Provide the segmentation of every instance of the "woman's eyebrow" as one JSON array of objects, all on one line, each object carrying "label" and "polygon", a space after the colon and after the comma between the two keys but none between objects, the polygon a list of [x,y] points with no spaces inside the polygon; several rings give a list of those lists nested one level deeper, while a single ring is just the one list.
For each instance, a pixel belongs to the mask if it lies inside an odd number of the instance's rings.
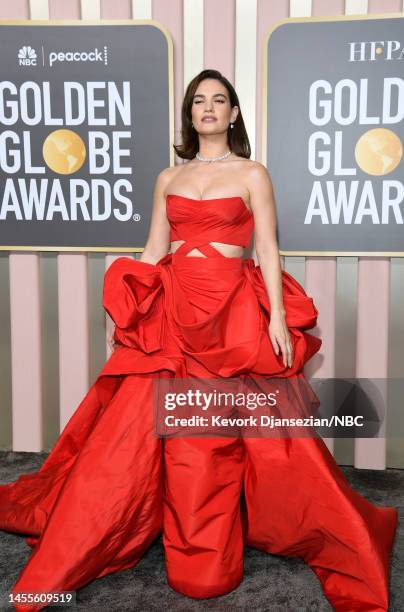
[{"label": "woman's eyebrow", "polygon": [[[212,97],[221,96],[226,97],[226,95],[222,93],[217,93]],[[194,98],[197,97],[205,97],[205,95],[203,94],[196,94],[195,93]]]}]

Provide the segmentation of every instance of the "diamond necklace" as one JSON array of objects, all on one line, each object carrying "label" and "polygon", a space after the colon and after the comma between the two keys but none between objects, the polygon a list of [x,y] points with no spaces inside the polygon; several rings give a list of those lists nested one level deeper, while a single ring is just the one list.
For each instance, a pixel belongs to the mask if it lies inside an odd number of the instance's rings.
[{"label": "diamond necklace", "polygon": [[225,159],[231,154],[231,150],[228,151],[228,152],[221,156],[210,158],[205,158],[200,156],[199,151],[196,154],[196,158],[200,161],[206,162],[210,162],[219,161]]}]

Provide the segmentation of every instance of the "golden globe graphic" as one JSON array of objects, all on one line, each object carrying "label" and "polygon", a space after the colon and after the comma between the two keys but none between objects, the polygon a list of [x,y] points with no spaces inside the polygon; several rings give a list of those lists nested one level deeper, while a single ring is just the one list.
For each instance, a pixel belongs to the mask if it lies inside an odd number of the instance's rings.
[{"label": "golden globe graphic", "polygon": [[59,174],[69,175],[74,173],[82,167],[86,158],[86,148],[83,139],[74,131],[67,129],[59,129],[49,134],[44,142],[42,151],[44,160],[50,169]]},{"label": "golden globe graphic", "polygon": [[355,148],[355,159],[360,169],[370,175],[377,176],[381,176],[386,175],[395,170],[402,159],[403,151],[401,140],[393,131],[385,128],[375,128],[364,133],[359,139]]}]

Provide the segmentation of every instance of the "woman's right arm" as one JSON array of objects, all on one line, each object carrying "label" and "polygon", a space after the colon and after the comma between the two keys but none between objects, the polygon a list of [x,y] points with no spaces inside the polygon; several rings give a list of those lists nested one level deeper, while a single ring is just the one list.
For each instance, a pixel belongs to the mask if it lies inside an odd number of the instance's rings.
[{"label": "woman's right arm", "polygon": [[153,205],[150,225],[148,237],[143,251],[139,259],[141,261],[147,263],[155,264],[168,253],[170,246],[170,228],[166,212],[166,202],[164,194],[168,183],[172,176],[173,168],[169,167],[160,172],[157,177],[153,194]]},{"label": "woman's right arm", "polygon": [[[144,250],[141,254],[139,261],[154,264],[167,254],[169,249],[170,243],[169,236],[170,228],[166,213],[166,205],[164,193],[171,176],[172,167],[163,170],[158,176],[156,180],[153,196],[153,205],[149,233]],[[108,337],[108,344],[112,352],[119,345],[114,342],[114,338],[115,326]]]}]

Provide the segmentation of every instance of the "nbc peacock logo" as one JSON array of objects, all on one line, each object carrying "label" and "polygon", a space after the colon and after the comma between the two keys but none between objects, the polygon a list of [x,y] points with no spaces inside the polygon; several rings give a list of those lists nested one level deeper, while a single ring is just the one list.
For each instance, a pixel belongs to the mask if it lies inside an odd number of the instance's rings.
[{"label": "nbc peacock logo", "polygon": [[18,50],[18,54],[19,66],[37,66],[37,54],[35,50],[30,46],[24,46]]}]

